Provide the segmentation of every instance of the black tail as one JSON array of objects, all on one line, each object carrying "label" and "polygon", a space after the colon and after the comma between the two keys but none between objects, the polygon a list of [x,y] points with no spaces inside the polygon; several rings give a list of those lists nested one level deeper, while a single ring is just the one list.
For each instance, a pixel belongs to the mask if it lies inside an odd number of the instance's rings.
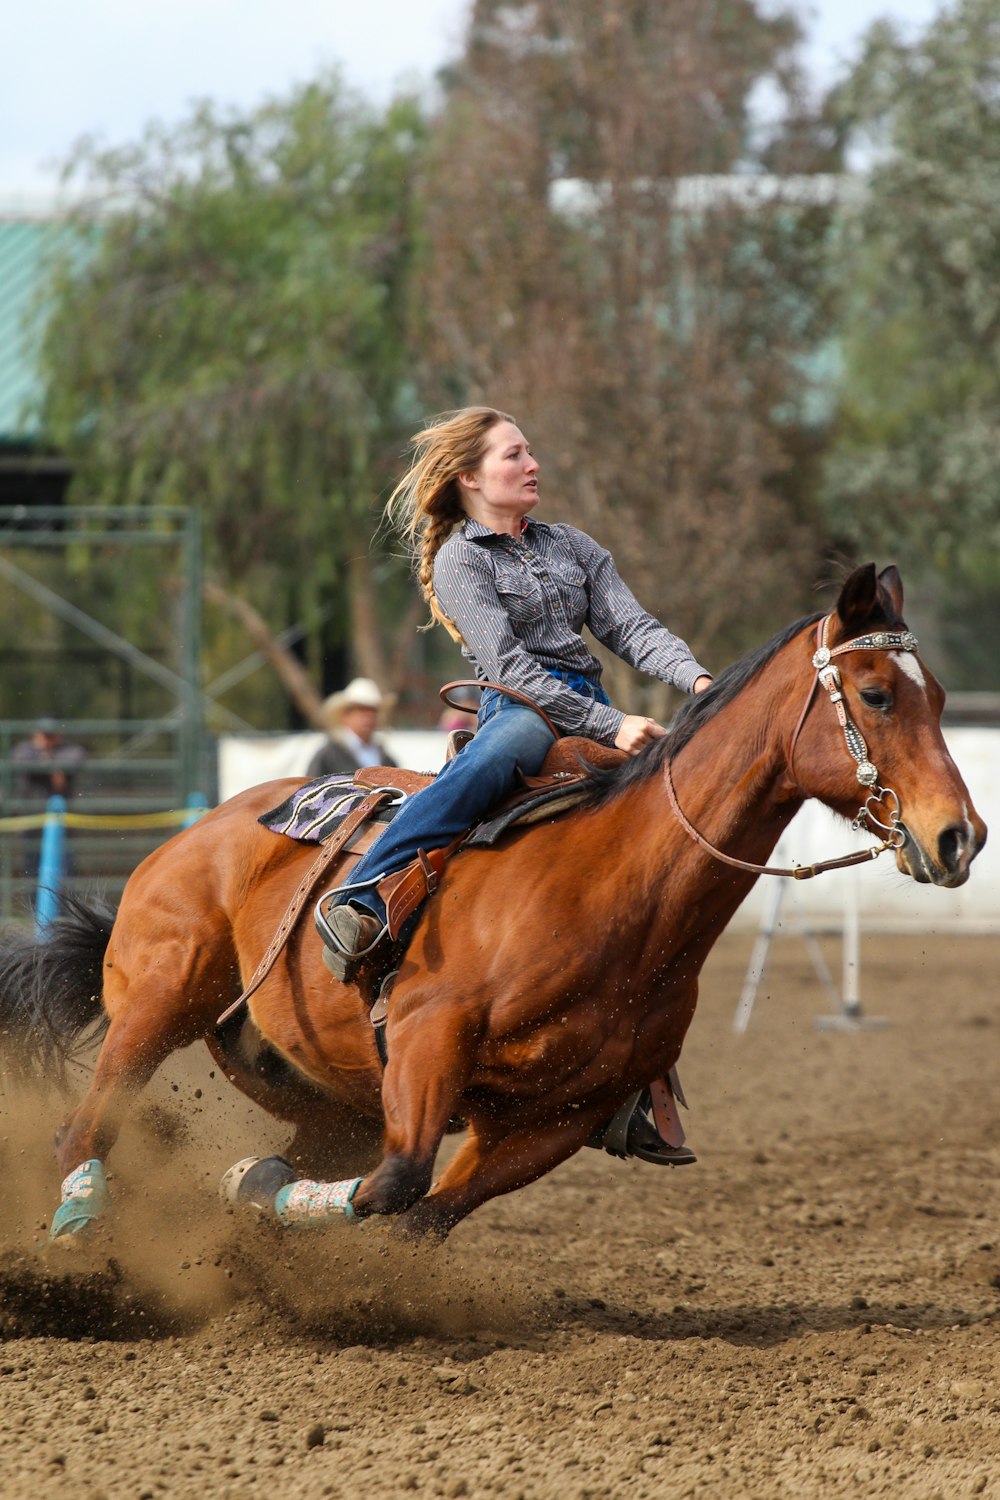
[{"label": "black tail", "polygon": [[61,898],[61,909],[41,940],[9,933],[0,938],[0,1059],[12,1074],[27,1077],[41,1075],[63,1082],[67,1062],[103,1035],[108,1023],[102,1007],[103,962],[116,912],[101,903],[90,906],[67,894]]}]

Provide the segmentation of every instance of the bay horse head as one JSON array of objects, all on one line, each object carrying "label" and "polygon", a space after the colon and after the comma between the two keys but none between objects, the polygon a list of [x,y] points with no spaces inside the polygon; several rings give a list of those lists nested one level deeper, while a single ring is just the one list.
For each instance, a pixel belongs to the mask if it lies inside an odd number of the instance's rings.
[{"label": "bay horse head", "polygon": [[835,608],[801,639],[814,676],[788,752],[788,790],[806,798],[814,796],[864,829],[889,836],[899,870],[917,881],[950,888],[963,885],[986,838],[986,830],[940,731],[945,691],[917,653],[917,642],[903,619],[903,584],[897,568],[890,566],[877,574],[873,563],[857,568],[844,582]]}]

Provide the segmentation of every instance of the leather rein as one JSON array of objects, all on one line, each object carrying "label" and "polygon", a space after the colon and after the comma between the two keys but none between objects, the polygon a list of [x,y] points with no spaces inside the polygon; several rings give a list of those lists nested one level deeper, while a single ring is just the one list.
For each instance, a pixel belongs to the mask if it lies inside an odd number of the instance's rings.
[{"label": "leather rein", "polygon": [[889,650],[916,651],[917,639],[910,631],[880,631],[866,634],[831,648],[825,643],[833,615],[827,615],[818,623],[812,665],[816,673],[792,735],[787,758],[788,769],[792,771],[796,745],[819,685],[825,689],[844,733],[847,749],[856,763],[857,780],[869,793],[851,824],[854,830],[884,835],[878,843],[856,853],[804,866],[786,868],[760,865],[725,854],[706,839],[689,821],[678,803],[669,760],[664,764],[664,778],[671,809],[686,833],[717,860],[747,872],[806,880],[825,872],[872,861],[887,849],[899,849],[906,840],[906,829],[900,818],[900,799],[895,791],[879,784],[877,768],[869,758],[864,738],[849,714],[843,692],[841,672],[833,659],[850,651],[866,650],[873,651]]}]

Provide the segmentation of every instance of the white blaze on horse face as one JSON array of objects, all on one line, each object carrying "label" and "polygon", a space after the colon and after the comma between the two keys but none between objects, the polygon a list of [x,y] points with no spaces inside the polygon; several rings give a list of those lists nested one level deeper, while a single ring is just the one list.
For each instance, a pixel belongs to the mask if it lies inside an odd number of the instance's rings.
[{"label": "white blaze on horse face", "polygon": [[970,811],[967,803],[963,801],[962,807],[963,813],[963,824],[965,835],[965,843],[967,848],[974,849],[975,832],[970,815]]},{"label": "white blaze on horse face", "polygon": [[896,658],[899,668],[926,693],[926,681],[920,664],[914,655],[908,652],[897,652]]}]

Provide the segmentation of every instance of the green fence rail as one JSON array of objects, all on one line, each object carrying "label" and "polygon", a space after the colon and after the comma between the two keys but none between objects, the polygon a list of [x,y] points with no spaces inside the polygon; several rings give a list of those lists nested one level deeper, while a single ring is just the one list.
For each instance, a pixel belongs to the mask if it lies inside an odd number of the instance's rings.
[{"label": "green fence rail", "polygon": [[[87,759],[72,768],[73,794],[68,800],[64,819],[65,859],[62,888],[83,896],[99,893],[114,902],[132,871],[150,852],[182,826],[191,802],[210,807],[218,799],[215,740],[205,739],[193,784],[185,782],[190,766],[176,751],[181,726],[168,717],[164,720],[68,720],[60,724],[65,740],[84,744]],[[13,747],[36,727],[36,721],[0,721],[0,920],[30,920],[36,901],[35,885],[46,818],[46,804],[25,792],[24,779],[27,770],[45,770],[42,760],[29,766],[12,760]],[[49,768],[61,768],[54,759]]]},{"label": "green fence rail", "polygon": [[[38,818],[48,791],[63,791],[61,784],[31,786],[23,762],[11,760],[14,746],[31,737],[42,717],[56,714],[64,741],[81,743],[86,753],[83,763],[72,767],[72,786],[62,830],[66,847],[61,888],[85,895],[98,889],[114,900],[137,864],[179,826],[171,821],[195,793],[210,806],[216,798],[215,740],[206,731],[206,713],[213,711],[220,723],[244,724],[201,688],[201,515],[196,507],[113,507],[76,504],[0,506],[0,585],[6,604],[0,652],[7,669],[0,720],[0,919],[21,918],[32,910],[44,826],[20,820]],[[121,607],[114,580],[140,565],[161,583],[147,602],[150,612],[162,611],[165,599],[171,600],[173,629],[150,636],[160,644],[144,650]],[[113,563],[107,595],[96,604],[76,585],[98,556]],[[102,710],[117,701],[120,717],[84,718],[90,707]],[[62,718],[56,705],[68,701],[80,717]],[[48,769],[65,769],[54,758]]]},{"label": "green fence rail", "polygon": [[[67,839],[67,830],[154,835],[154,843],[192,824],[208,810],[204,800],[194,794],[185,808],[128,814],[89,814],[70,810],[62,796],[49,797],[44,811],[0,817],[0,837],[38,833],[39,837],[22,866],[22,873],[10,881],[12,888],[16,884],[25,917],[29,896],[37,933],[41,934],[58,912],[62,893],[82,884],[73,874],[80,851],[75,844],[71,847]],[[109,894],[106,881],[102,882],[104,896],[118,894],[130,870],[122,870],[120,849],[117,864],[119,879],[114,882],[116,889]],[[94,881],[92,868],[84,883],[92,885]]]}]

